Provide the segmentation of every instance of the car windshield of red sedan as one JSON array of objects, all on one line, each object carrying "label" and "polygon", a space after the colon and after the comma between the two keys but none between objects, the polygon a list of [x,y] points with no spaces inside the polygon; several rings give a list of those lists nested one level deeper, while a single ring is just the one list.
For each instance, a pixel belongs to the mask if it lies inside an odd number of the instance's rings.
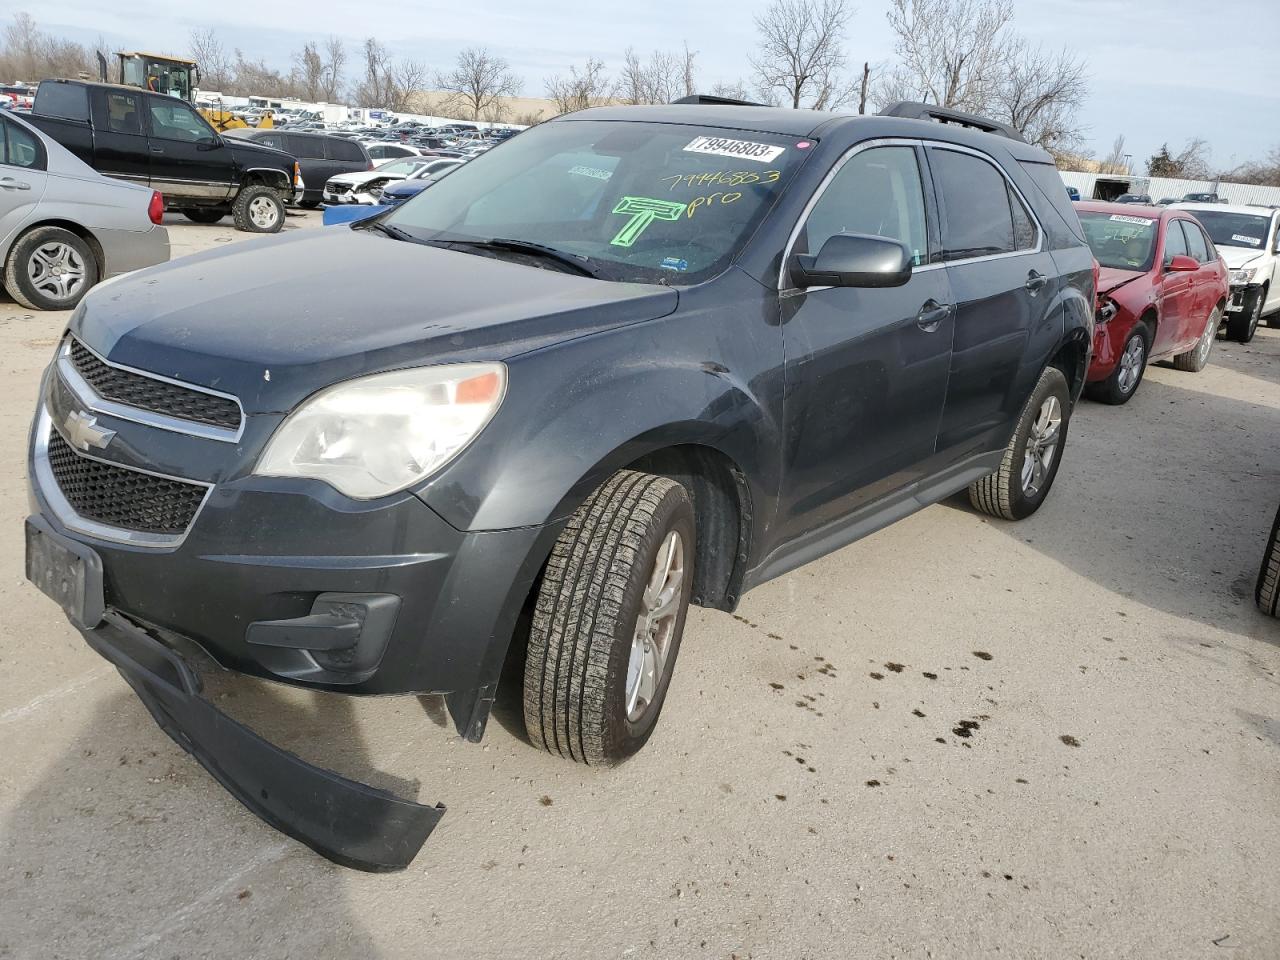
[{"label": "car windshield of red sedan", "polygon": [[1237,213],[1195,209],[1192,213],[1205,228],[1215,245],[1242,247],[1249,249],[1260,249],[1267,235],[1269,225],[1267,217]]},{"label": "car windshield of red sedan", "polygon": [[1101,266],[1125,270],[1148,271],[1153,264],[1157,219],[1135,216],[1081,211],[1080,218],[1090,248]]}]

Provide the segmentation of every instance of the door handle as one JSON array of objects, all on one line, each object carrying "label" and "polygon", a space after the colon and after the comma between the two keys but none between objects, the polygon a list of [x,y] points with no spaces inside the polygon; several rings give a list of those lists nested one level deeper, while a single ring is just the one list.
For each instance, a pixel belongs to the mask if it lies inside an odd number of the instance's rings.
[{"label": "door handle", "polygon": [[1046,286],[1048,282],[1048,277],[1033,269],[1028,274],[1027,280],[1024,287],[1034,295]]},{"label": "door handle", "polygon": [[952,305],[943,305],[931,298],[922,305],[916,319],[917,326],[925,332],[931,333],[937,330],[950,314],[952,309]]},{"label": "door handle", "polygon": [[151,145],[150,148],[150,152],[157,154],[164,154],[164,148],[159,146]]},{"label": "door handle", "polygon": [[11,177],[4,177],[0,179],[0,188],[22,190],[31,190],[30,184],[22,181],[18,181]]}]

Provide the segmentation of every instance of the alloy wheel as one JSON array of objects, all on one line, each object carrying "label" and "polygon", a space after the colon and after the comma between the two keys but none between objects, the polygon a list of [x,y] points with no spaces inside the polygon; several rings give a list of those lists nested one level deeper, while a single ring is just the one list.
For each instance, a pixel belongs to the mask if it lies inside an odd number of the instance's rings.
[{"label": "alloy wheel", "polygon": [[52,299],[63,301],[73,299],[86,281],[86,266],[80,253],[69,244],[55,241],[40,246],[33,250],[28,262],[28,276],[34,288]]},{"label": "alloy wheel", "polygon": [[1145,339],[1139,334],[1131,337],[1120,359],[1117,380],[1117,384],[1121,392],[1126,395],[1132,392],[1141,376],[1145,363]]},{"label": "alloy wheel", "polygon": [[666,536],[658,549],[653,568],[642,596],[628,662],[625,703],[628,721],[635,722],[640,719],[656,699],[667,659],[671,649],[681,602],[685,572],[685,553],[683,539],[678,531],[672,530]]},{"label": "alloy wheel", "polygon": [[1062,406],[1057,396],[1051,395],[1043,401],[1032,424],[1026,444],[1021,474],[1022,493],[1029,498],[1034,497],[1041,489],[1053,464],[1060,438],[1062,422]]}]

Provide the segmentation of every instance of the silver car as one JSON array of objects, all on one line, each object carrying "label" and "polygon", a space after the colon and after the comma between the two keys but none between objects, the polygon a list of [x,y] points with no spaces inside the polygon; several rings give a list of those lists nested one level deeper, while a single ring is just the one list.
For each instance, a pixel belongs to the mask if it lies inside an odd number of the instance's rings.
[{"label": "silver car", "polygon": [[103,177],[63,147],[8,111],[0,112],[0,259],[3,287],[14,300],[30,309],[71,309],[99,281],[170,259],[167,229],[160,225],[164,213],[162,195],[146,187]]}]

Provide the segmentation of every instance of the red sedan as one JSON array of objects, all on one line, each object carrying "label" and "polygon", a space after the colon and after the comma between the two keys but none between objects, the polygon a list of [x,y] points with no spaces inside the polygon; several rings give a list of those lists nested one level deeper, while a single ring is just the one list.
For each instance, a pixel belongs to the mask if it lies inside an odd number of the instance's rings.
[{"label": "red sedan", "polygon": [[1206,366],[1229,294],[1228,271],[1213,244],[1196,220],[1186,211],[1102,202],[1077,202],[1076,207],[1089,244],[1100,266],[1097,319],[1087,390],[1091,398],[1113,404],[1124,404],[1134,395],[1149,361],[1172,358],[1175,368],[1196,373]]}]

